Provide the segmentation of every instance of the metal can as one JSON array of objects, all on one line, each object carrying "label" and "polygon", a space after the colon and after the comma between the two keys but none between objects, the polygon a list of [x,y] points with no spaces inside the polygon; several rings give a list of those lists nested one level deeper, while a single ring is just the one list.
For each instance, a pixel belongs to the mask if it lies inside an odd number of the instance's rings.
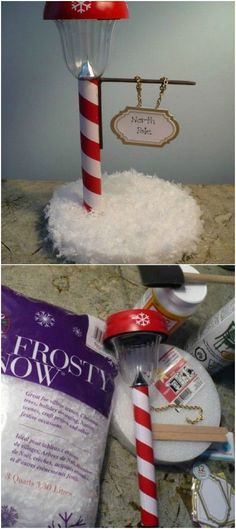
[{"label": "metal can", "polygon": [[234,298],[225,305],[214,315],[206,323],[195,335],[190,337],[187,342],[185,347],[187,351],[198,359],[211,374],[216,372],[234,361],[235,351],[235,307]]}]

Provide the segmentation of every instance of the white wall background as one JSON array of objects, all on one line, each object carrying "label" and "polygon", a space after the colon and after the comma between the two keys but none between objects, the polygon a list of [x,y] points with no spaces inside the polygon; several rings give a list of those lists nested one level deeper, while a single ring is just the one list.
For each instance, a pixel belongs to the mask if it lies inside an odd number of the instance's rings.
[{"label": "white wall background", "polygon": [[[111,132],[109,124],[113,115],[126,106],[136,104],[135,85],[103,84],[103,119],[104,147],[102,156],[103,170],[110,172],[132,168],[182,183],[232,183],[234,174],[234,2],[130,1],[130,20],[118,22],[114,33],[109,65],[105,73],[106,77],[133,77],[138,74],[144,77],[160,77],[164,75],[173,79],[195,80],[198,84],[194,87],[169,86],[162,106],[169,109],[180,123],[181,132],[177,139],[162,149],[157,148],[124,146]],[[77,83],[64,64],[61,47],[55,23],[42,21],[44,3],[36,1],[21,2],[3,1],[2,7],[2,176],[6,179],[51,179],[76,180],[80,174],[79,122],[77,111]],[[145,106],[153,106],[157,97],[158,85],[143,86],[143,102]]]}]

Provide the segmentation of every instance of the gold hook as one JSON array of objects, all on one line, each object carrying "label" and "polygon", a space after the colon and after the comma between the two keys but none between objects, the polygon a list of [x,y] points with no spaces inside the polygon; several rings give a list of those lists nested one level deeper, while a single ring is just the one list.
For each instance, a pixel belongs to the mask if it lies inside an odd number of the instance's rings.
[{"label": "gold hook", "polygon": [[161,101],[165,91],[166,91],[168,83],[168,79],[167,77],[163,77],[159,80],[161,80],[161,84],[160,89],[159,96],[156,103],[155,109],[158,109],[160,105]]},{"label": "gold hook", "polygon": [[142,108],[142,86],[141,77],[139,76],[135,76],[136,85],[137,97],[138,101],[137,108]]}]

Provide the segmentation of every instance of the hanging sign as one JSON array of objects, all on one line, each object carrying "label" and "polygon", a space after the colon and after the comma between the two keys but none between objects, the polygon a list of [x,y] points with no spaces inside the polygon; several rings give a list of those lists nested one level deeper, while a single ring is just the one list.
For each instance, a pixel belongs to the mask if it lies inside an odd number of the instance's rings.
[{"label": "hanging sign", "polygon": [[175,139],[179,132],[179,125],[172,115],[170,114],[168,110],[162,109],[139,108],[135,107],[127,107],[114,117],[111,122],[111,129],[124,144],[147,146],[162,147]]},{"label": "hanging sign", "polygon": [[127,107],[114,117],[111,122],[111,129],[124,144],[147,146],[162,147],[174,139],[175,139],[179,132],[179,125],[172,115],[167,110],[159,108],[163,95],[167,88],[168,80],[166,77],[161,78],[161,83],[159,96],[157,100],[155,108],[143,108],[142,103],[142,79],[137,75],[135,78],[138,103],[136,107]]}]

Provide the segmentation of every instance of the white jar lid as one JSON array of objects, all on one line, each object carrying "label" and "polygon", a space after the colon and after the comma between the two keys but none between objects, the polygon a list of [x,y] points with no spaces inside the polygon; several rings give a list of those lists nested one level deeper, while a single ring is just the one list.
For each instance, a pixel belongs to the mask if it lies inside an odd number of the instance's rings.
[{"label": "white jar lid", "polygon": [[[207,294],[207,286],[204,284],[185,284],[179,288],[174,289],[172,288],[158,288],[154,290],[156,290],[158,299],[163,302],[165,297],[165,307],[171,310],[179,308],[180,309],[190,311],[196,307],[200,303],[204,300]],[[183,272],[199,273],[195,268],[189,265],[180,265]]]}]

